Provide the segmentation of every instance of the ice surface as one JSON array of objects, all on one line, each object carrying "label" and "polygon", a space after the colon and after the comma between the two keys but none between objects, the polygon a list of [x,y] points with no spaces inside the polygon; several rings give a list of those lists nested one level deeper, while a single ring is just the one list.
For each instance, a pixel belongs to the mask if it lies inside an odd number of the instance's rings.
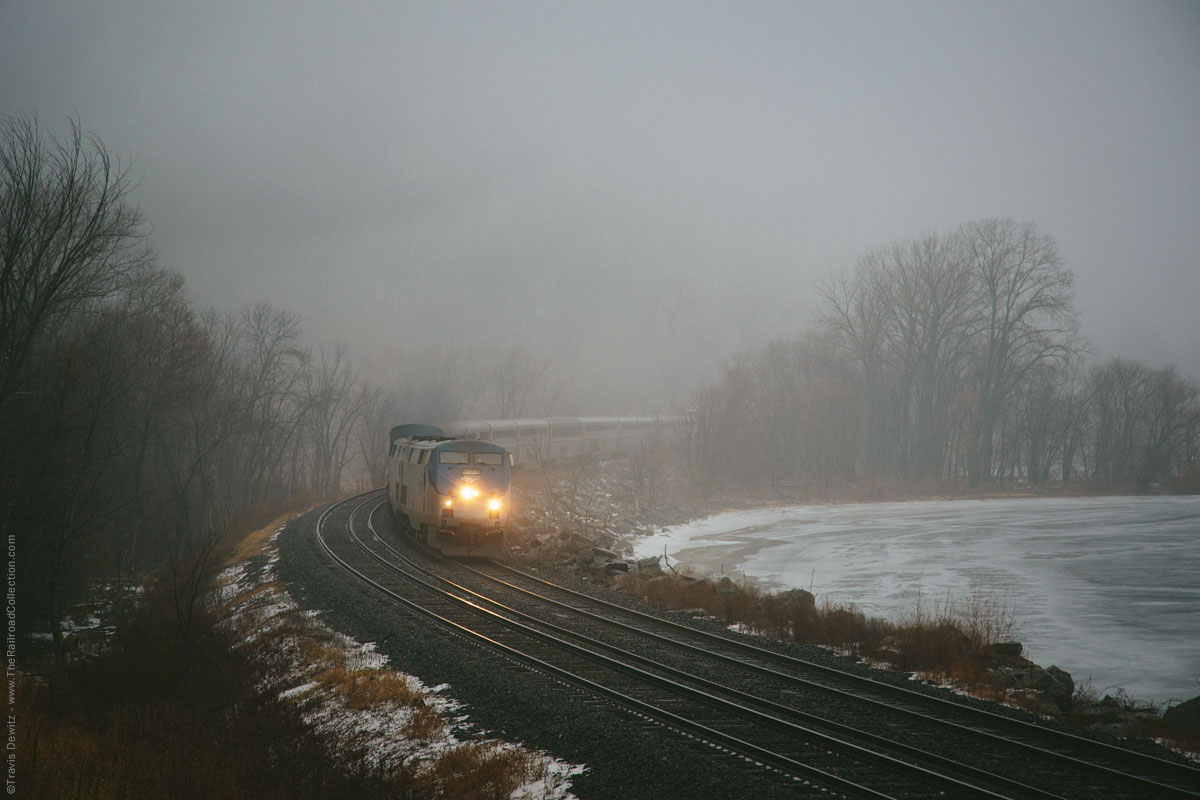
[{"label": "ice surface", "polygon": [[1108,497],[922,502],[773,508],[721,514],[637,540],[637,557],[667,554],[695,572],[747,576],[773,588],[803,587],[834,603],[854,604],[867,613],[898,620],[913,615],[919,603],[928,612],[951,596],[957,602],[982,593],[1004,604],[1015,618],[1014,636],[1026,645],[1026,655],[1042,665],[1057,664],[1099,691],[1120,686],[1136,699],[1162,702],[1200,696],[1200,497]]}]

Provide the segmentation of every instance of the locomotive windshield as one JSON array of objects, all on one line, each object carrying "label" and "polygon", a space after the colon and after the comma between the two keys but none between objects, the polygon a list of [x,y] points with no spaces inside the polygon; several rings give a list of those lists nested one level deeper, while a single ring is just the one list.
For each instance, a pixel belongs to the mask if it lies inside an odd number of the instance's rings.
[{"label": "locomotive windshield", "polygon": [[504,466],[504,454],[495,452],[470,452],[450,450],[440,450],[439,455],[439,460],[442,465],[463,465],[472,464],[488,466]]}]

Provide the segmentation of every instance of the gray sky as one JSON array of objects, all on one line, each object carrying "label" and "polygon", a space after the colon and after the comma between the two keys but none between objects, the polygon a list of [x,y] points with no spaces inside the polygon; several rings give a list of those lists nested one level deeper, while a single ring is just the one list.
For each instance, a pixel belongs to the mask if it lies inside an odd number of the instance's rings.
[{"label": "gray sky", "polygon": [[[885,243],[991,216],[1031,220],[1056,239],[1077,280],[1077,304],[1098,355],[1131,355],[1200,376],[1200,2],[571,3],[349,3],[0,0],[0,113],[32,113],[55,129],[69,112],[132,162],[162,261],[184,272],[198,301],[226,310],[263,298],[302,314],[314,340],[344,340],[363,353],[430,342],[483,347],[510,341],[580,370],[575,390],[604,398],[611,374],[636,387],[666,377],[690,383],[732,352],[809,325],[815,281]],[[621,392],[630,407],[656,395]],[[449,299],[461,301],[457,318],[443,316]]]}]

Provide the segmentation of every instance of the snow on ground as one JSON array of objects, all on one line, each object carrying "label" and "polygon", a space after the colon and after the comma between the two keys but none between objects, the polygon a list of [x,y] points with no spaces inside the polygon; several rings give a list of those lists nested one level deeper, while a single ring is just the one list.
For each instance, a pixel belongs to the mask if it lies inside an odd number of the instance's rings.
[{"label": "snow on ground", "polygon": [[1158,702],[1180,701],[1200,694],[1200,576],[1200,497],[1047,498],[782,507],[726,513],[662,531],[634,542],[638,558],[665,553],[693,572],[748,577],[769,588],[805,588],[834,604],[853,604],[866,613],[898,620],[964,603],[983,602],[1012,615],[1014,637],[1025,643],[1027,656],[1040,664],[1057,664],[1102,693],[1120,686],[1134,699]]},{"label": "snow on ground", "polygon": [[[323,668],[314,665],[296,636],[280,635],[279,660],[271,665],[270,685],[291,685],[278,696],[297,703],[304,711],[306,721],[324,733],[333,734],[341,747],[366,753],[373,766],[399,759],[406,763],[427,763],[441,754],[464,743],[451,732],[472,728],[457,702],[447,694],[451,687],[445,684],[427,688],[416,676],[387,671],[423,697],[423,708],[430,709],[446,722],[444,734],[419,740],[405,737],[405,728],[416,712],[414,706],[383,702],[366,709],[349,707],[345,698],[326,690],[322,681],[312,679]],[[251,575],[245,560],[229,567],[221,574],[213,602],[229,611],[229,624],[244,633],[247,643],[303,619],[307,637],[333,646],[343,654],[345,670],[387,670],[387,656],[376,652],[373,643],[362,643],[330,629],[318,620],[318,612],[302,612],[280,583],[276,582],[275,566],[278,561],[277,539],[282,526],[267,543],[267,564],[255,575]],[[571,776],[583,772],[583,765],[571,765],[541,753],[533,753],[537,765],[530,780],[512,793],[511,800],[575,800],[569,789]],[[517,745],[492,739],[487,742],[498,752],[518,749]]]}]

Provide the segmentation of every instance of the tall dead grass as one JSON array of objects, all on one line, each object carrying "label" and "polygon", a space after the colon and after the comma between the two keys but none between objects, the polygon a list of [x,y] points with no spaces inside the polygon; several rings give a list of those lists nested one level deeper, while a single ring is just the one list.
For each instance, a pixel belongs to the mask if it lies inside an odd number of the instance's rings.
[{"label": "tall dead grass", "polygon": [[931,607],[918,600],[912,612],[895,622],[869,617],[854,607],[815,602],[811,595],[801,592],[765,592],[751,584],[697,579],[679,575],[648,577],[636,572],[623,577],[621,588],[650,605],[670,610],[699,610],[730,625],[740,624],[754,631],[784,641],[828,646],[885,664],[899,670],[917,672],[961,684],[966,688],[995,691],[985,669],[995,662],[987,646],[1006,640],[1012,634],[1013,616],[1006,603],[991,592],[977,591],[960,603],[948,598]]}]

